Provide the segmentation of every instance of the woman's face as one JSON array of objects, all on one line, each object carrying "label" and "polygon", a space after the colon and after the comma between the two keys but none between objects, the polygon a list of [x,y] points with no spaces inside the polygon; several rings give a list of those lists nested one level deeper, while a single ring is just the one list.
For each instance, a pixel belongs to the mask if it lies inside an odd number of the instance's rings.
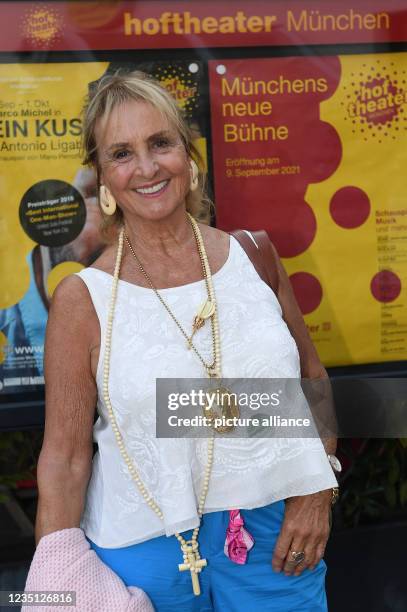
[{"label": "woman's face", "polygon": [[149,103],[132,100],[115,107],[108,118],[100,120],[96,126],[96,139],[99,165],[101,170],[101,182],[108,187],[123,212],[125,218],[140,217],[146,220],[161,220],[172,214],[178,207],[185,207],[185,199],[190,183],[190,169],[185,148],[177,131],[160,112]]}]

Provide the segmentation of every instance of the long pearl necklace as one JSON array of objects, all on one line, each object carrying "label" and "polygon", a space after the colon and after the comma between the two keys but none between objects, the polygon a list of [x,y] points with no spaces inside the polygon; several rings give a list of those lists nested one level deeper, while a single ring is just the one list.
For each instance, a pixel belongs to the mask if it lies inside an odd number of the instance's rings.
[{"label": "long pearl necklace", "polygon": [[[120,269],[122,259],[124,242],[124,227],[119,234],[118,246],[109,305],[105,342],[103,369],[103,398],[108,411],[109,418],[119,450],[132,478],[137,486],[143,498],[161,520],[164,520],[164,514],[145,486],[126,449],[122,435],[117,424],[109,394],[109,381],[112,332]],[[174,533],[180,544],[184,562],[178,565],[180,571],[190,570],[194,595],[200,595],[200,588],[198,575],[207,563],[206,559],[200,559],[198,539],[200,524],[209,487],[209,482],[213,464],[214,446],[214,431],[208,440],[207,457],[207,464],[205,469],[203,487],[199,499],[197,511],[199,519],[199,524],[193,531],[191,540],[186,541],[180,533]],[[173,315],[171,315],[203,363],[207,372],[210,377],[220,377],[220,352],[219,329],[213,284],[209,264],[201,234],[198,226],[193,218],[189,216],[197,242],[202,264],[205,270],[205,277],[209,298],[215,306],[212,318],[212,327],[214,358],[213,363],[208,366],[196,350],[187,334],[182,329]]]}]

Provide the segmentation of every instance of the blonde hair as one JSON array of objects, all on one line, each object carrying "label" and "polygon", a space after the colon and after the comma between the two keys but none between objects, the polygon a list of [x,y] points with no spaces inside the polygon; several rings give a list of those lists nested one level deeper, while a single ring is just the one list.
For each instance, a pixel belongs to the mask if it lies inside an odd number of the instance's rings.
[{"label": "blonde hair", "polygon": [[[113,74],[104,75],[90,90],[83,111],[83,144],[84,158],[83,163],[95,167],[97,174],[98,187],[100,186],[99,169],[95,132],[96,124],[99,119],[108,117],[114,108],[123,103],[132,100],[148,102],[162,113],[176,129],[186,150],[187,155],[197,163],[199,171],[198,180],[198,188],[194,191],[189,191],[186,197],[186,209],[197,220],[206,223],[210,222],[212,204],[205,191],[204,163],[200,154],[193,142],[192,132],[175,100],[167,90],[156,80],[141,71],[122,73],[118,70]],[[118,206],[115,214],[111,216],[103,215],[104,220],[102,230],[106,238],[111,227],[121,224],[123,217],[122,212]]]}]

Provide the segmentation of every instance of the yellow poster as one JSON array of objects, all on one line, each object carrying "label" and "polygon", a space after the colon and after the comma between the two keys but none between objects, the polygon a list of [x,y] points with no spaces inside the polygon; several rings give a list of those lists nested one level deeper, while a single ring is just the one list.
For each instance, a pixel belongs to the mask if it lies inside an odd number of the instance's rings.
[{"label": "yellow poster", "polygon": [[309,186],[305,197],[316,214],[318,227],[311,251],[312,260],[307,253],[285,264],[292,273],[306,265],[316,275],[325,291],[317,309],[307,315],[306,320],[323,362],[328,365],[358,364],[402,360],[407,358],[407,122],[407,53],[387,54],[349,55],[339,56],[341,71],[339,84],[333,95],[321,104],[321,119],[333,126],[339,135],[342,146],[341,160],[336,170],[327,180]]},{"label": "yellow poster", "polygon": [[124,63],[110,62],[92,62],[0,65],[0,163],[2,179],[0,183],[1,284],[0,303],[0,393],[13,393],[32,390],[44,383],[43,370],[44,339],[50,301],[54,288],[63,277],[91,264],[106,246],[100,234],[101,215],[98,203],[95,172],[82,165],[83,157],[81,147],[82,125],[81,113],[90,85],[106,74],[137,69],[152,74],[168,89],[183,110],[195,137],[195,142],[204,159],[206,155],[205,127],[200,108],[202,65],[198,62],[176,60],[144,63],[137,61]]},{"label": "yellow poster", "polygon": [[81,143],[81,111],[89,84],[102,76],[108,63],[86,63],[11,64],[0,66],[1,93],[0,106],[0,163],[2,180],[0,184],[1,272],[0,323],[0,391],[13,392],[32,388],[43,383],[43,345],[50,298],[53,289],[62,277],[90,263],[102,246],[97,223],[99,215],[95,194],[94,174],[82,166]]},{"label": "yellow poster", "polygon": [[213,157],[217,226],[225,230],[240,228],[267,231],[286,267],[299,305],[322,362],[327,366],[366,364],[407,359],[407,145],[407,53],[313,56],[210,60],[209,65]]}]

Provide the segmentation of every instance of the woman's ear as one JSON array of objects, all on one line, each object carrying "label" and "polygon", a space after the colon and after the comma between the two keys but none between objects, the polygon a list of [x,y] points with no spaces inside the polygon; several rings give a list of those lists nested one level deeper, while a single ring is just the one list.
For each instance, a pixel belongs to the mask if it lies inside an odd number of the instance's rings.
[{"label": "woman's ear", "polygon": [[191,176],[190,183],[190,189],[191,191],[195,191],[198,187],[199,181],[198,176],[199,178],[199,171],[198,167],[196,163],[193,159],[190,159],[189,163],[190,167],[190,172]]},{"label": "woman's ear", "polygon": [[97,164],[95,167],[96,174],[97,180],[97,187],[99,190],[100,186],[104,184],[104,179],[103,172],[99,165]]}]

